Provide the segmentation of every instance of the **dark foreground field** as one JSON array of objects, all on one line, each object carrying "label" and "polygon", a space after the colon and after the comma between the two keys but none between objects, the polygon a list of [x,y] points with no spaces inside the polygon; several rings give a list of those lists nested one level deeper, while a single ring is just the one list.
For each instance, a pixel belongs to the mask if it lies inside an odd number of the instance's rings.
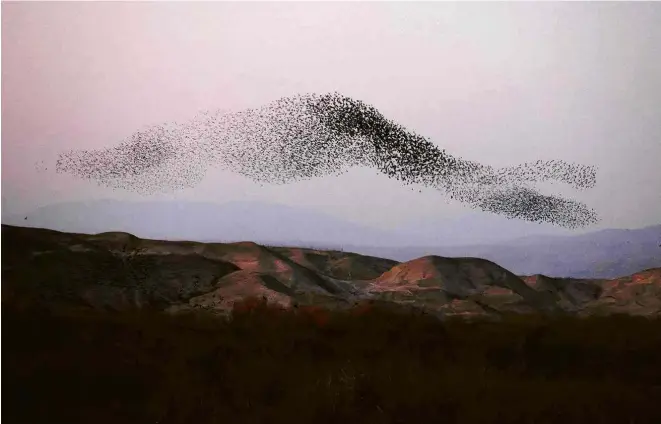
[{"label": "dark foreground field", "polygon": [[661,320],[627,316],[578,318],[508,317],[499,322],[440,321],[429,316],[396,313],[378,308],[328,313],[317,310],[284,312],[256,303],[235,313],[232,322],[200,313],[177,317],[149,311],[110,313],[95,311],[2,305],[3,362],[2,367],[3,422],[8,423],[116,423],[120,424],[295,423],[527,423],[636,424],[661,422]]}]

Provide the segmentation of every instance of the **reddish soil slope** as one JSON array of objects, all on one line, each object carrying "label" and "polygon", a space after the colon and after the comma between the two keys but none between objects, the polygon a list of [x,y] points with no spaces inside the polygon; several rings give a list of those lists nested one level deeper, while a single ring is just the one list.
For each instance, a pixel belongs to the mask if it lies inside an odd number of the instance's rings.
[{"label": "reddish soil slope", "polygon": [[469,315],[503,311],[512,311],[525,312],[534,309],[552,310],[554,306],[549,297],[532,289],[518,277],[505,269],[490,261],[477,258],[446,258],[435,256],[427,256],[415,260],[399,264],[377,278],[367,287],[368,291],[393,300],[423,302],[428,306],[439,310],[447,314],[462,314]]}]

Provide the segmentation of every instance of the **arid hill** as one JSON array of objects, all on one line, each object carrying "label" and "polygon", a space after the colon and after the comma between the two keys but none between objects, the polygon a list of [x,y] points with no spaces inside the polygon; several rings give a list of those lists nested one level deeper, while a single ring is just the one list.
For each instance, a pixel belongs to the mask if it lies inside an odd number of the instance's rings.
[{"label": "arid hill", "polygon": [[560,278],[555,278],[539,274],[535,275],[521,277],[525,282],[536,291],[546,293],[552,297],[564,310],[573,311],[579,311],[592,302],[596,301],[601,295],[603,291],[599,280]]},{"label": "arid hill", "polygon": [[354,253],[286,247],[267,247],[250,242],[230,243],[208,243],[141,239],[127,233],[76,234],[2,225],[2,302],[33,302],[118,310],[149,307],[172,312],[195,309],[204,309],[219,313],[226,313],[236,301],[252,297],[262,298],[286,308],[308,305],[341,309],[364,301],[425,309],[441,316],[473,316],[536,312],[576,314],[580,315],[619,313],[654,315],[661,313],[661,269],[650,269],[628,277],[611,280],[560,279],[539,275],[519,277],[491,261],[477,258],[453,258],[427,256],[403,263]]},{"label": "arid hill", "polygon": [[611,280],[603,280],[599,282],[601,290],[600,296],[593,302],[587,305],[584,311],[585,314],[604,313],[622,313],[651,316],[661,314],[661,269],[656,268],[646,270],[629,276]]},{"label": "arid hill", "polygon": [[457,314],[468,315],[503,312],[530,312],[537,310],[548,312],[556,310],[557,306],[549,296],[533,289],[518,277],[505,269],[490,261],[477,258],[447,258],[435,256],[428,256],[399,264],[372,281],[366,290],[371,293],[394,300],[415,303],[438,311],[444,314]]}]

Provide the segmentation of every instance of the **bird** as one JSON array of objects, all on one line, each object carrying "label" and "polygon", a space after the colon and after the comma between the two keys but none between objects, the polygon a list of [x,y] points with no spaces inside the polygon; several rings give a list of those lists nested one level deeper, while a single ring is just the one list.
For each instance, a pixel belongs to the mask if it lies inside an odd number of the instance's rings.
[{"label": "bird", "polygon": [[558,160],[540,161],[500,169],[452,156],[426,138],[385,117],[376,107],[336,92],[328,94],[311,93],[282,98],[257,108],[231,112],[205,113],[184,124],[160,125],[138,131],[117,146],[103,149],[71,151],[60,154],[56,164],[56,172],[72,174],[113,188],[129,189],[144,194],[192,188],[201,182],[210,166],[217,166],[251,179],[261,185],[265,183],[280,185],[315,178],[340,175],[355,167],[368,167],[409,187],[417,184],[440,191],[472,208],[535,222],[547,222],[570,228],[585,226],[598,220],[597,213],[585,204],[557,196],[545,195],[528,184],[557,179],[579,189],[595,186],[596,170],[591,166],[573,164]]}]

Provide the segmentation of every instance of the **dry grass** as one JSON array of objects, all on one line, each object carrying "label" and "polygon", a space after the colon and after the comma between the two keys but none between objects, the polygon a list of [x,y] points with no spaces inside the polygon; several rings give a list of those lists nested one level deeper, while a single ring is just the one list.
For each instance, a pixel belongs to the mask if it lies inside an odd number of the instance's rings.
[{"label": "dry grass", "polygon": [[172,316],[153,311],[138,311],[112,314],[86,310],[61,309],[57,311],[25,305],[19,308],[3,304],[3,418],[6,423],[120,423],[125,424],[296,423],[488,423],[637,424],[661,422],[661,389],[661,321],[627,316],[552,319],[532,316],[510,316],[499,322],[453,320],[443,323],[429,316],[396,314],[380,307],[331,312],[315,308],[287,312],[252,300],[238,307],[230,321],[202,313]]}]

